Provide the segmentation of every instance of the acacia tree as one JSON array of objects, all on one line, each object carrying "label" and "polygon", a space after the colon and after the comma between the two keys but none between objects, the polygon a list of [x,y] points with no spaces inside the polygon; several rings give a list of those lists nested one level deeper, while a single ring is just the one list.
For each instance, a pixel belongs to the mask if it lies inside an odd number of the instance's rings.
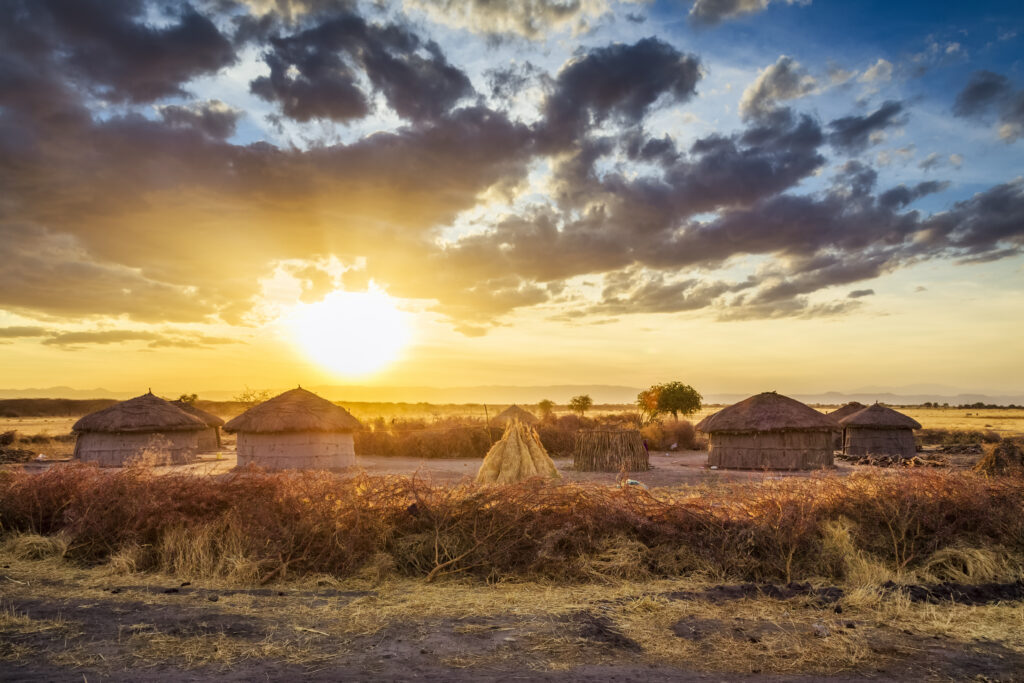
[{"label": "acacia tree", "polygon": [[199,396],[195,393],[190,394],[181,394],[178,400],[183,403],[189,404],[191,405],[195,403]]},{"label": "acacia tree", "polygon": [[680,413],[685,416],[690,415],[700,410],[703,397],[691,386],[678,381],[674,381],[651,387],[657,390],[657,399],[656,403],[658,412],[672,412],[673,418],[677,420]]},{"label": "acacia tree", "polygon": [[659,414],[658,403],[658,399],[659,393],[658,386],[653,386],[648,389],[641,391],[637,396],[637,405],[639,409],[639,419],[641,426],[650,422]]},{"label": "acacia tree", "polygon": [[587,410],[593,406],[593,399],[588,395],[573,396],[569,403],[570,409],[578,414],[582,418]]},{"label": "acacia tree", "polygon": [[542,420],[546,420],[552,417],[553,415],[555,404],[552,400],[545,399],[536,404]]}]

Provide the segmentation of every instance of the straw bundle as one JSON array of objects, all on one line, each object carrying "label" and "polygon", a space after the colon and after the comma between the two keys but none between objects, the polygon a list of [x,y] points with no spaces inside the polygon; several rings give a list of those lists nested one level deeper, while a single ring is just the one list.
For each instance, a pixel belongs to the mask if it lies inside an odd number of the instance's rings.
[{"label": "straw bundle", "polygon": [[533,477],[561,478],[557,469],[541,443],[536,430],[518,420],[513,420],[508,424],[502,438],[492,446],[485,457],[475,480],[477,484],[492,483],[515,483]]},{"label": "straw bundle", "polygon": [[644,446],[639,430],[581,430],[576,437],[574,452],[574,468],[578,471],[600,471],[604,472],[643,471],[650,469],[648,451]]},{"label": "straw bundle", "polygon": [[976,472],[993,475],[1002,475],[1016,473],[1024,473],[1024,450],[1012,439],[1004,439],[988,449],[987,453],[978,461],[974,468]]}]

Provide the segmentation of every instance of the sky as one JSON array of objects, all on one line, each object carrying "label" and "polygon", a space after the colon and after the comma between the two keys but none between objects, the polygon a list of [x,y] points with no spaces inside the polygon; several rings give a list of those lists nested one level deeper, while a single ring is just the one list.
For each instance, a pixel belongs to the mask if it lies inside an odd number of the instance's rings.
[{"label": "sky", "polygon": [[169,393],[304,385],[433,386],[596,384],[639,386],[678,378],[708,393],[809,392],[928,384],[995,394],[1024,392],[1024,6],[1019,2],[840,2],[836,0],[380,0],[0,0],[0,389],[60,386]]}]

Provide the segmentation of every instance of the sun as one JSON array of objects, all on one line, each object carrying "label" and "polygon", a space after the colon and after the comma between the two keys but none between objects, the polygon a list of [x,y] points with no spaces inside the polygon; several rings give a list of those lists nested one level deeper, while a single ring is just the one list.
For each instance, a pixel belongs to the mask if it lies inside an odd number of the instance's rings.
[{"label": "sun", "polygon": [[287,320],[295,340],[308,357],[320,365],[338,374],[350,376],[367,375],[383,368],[398,358],[408,342],[411,334],[409,315],[398,309],[394,299],[382,291],[372,287],[366,292],[334,291],[319,302],[299,305]]}]

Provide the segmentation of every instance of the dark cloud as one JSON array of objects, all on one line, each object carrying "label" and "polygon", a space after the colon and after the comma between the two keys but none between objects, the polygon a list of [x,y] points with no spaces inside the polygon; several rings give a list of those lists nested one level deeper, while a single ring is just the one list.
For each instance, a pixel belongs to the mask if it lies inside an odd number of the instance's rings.
[{"label": "dark cloud", "polygon": [[905,123],[906,117],[900,115],[905,111],[902,103],[894,101],[886,101],[877,111],[865,116],[849,116],[833,120],[829,124],[830,133],[828,137],[829,142],[833,147],[848,153],[856,153],[862,151],[875,142],[875,138],[887,128]]},{"label": "dark cloud", "polygon": [[119,101],[144,102],[184,93],[183,85],[197,76],[213,73],[235,61],[233,46],[209,18],[199,13],[188,4],[179,5],[160,27],[148,22],[149,12],[162,10],[141,0],[10,0],[0,12],[0,23],[7,27],[0,31],[6,45],[33,41],[32,54],[58,65],[64,72],[95,90],[104,98]]},{"label": "dark cloud", "polygon": [[670,45],[655,38],[645,38],[632,45],[616,44],[594,49],[571,61],[559,71],[544,107],[544,137],[557,146],[580,139],[591,126],[612,118],[626,125],[638,125],[655,102],[663,96],[677,102],[684,102],[694,95],[701,75],[700,61],[696,56],[683,54]]},{"label": "dark cloud", "polygon": [[263,57],[272,72],[251,82],[251,92],[266,100],[279,103],[285,115],[296,120],[328,119],[340,121],[362,118],[370,112],[369,100],[358,84],[362,74],[401,117],[415,121],[437,119],[446,113],[461,99],[473,94],[473,88],[463,72],[449,63],[437,44],[423,40],[406,28],[397,24],[378,25],[369,23],[356,14],[341,14],[295,34],[270,38],[271,48]]},{"label": "dark cloud", "polygon": [[958,94],[953,109],[955,115],[961,117],[976,117],[981,118],[994,113],[1000,125],[998,133],[1001,139],[1009,143],[1015,141],[1024,134],[1024,89],[1016,90],[1005,76],[988,71],[982,70],[974,73],[965,88]]},{"label": "dark cloud", "polygon": [[859,289],[850,291],[847,297],[853,299],[860,298],[874,295],[875,291],[872,289]]},{"label": "dark cloud", "polygon": [[783,55],[773,64],[762,71],[754,82],[744,91],[739,105],[741,115],[747,119],[763,118],[771,114],[777,107],[777,102],[799,98],[814,92],[817,88],[817,81],[803,69],[800,64],[788,56]]},{"label": "dark cloud", "polygon": [[89,345],[98,345],[123,344],[131,342],[148,342],[147,348],[210,348],[216,345],[220,345],[240,343],[239,340],[209,336],[196,333],[172,333],[143,330],[108,329],[64,332],[51,332],[49,337],[42,342],[43,345],[54,346],[73,350]]},{"label": "dark cloud", "polygon": [[902,208],[925,196],[946,190],[951,184],[947,181],[926,181],[911,187],[901,185],[880,194],[878,200],[880,206],[887,209]]},{"label": "dark cloud", "polygon": [[238,121],[242,115],[241,111],[228,106],[218,100],[212,100],[207,102],[197,103],[190,105],[167,105],[159,108],[159,112],[164,121],[172,126],[195,129],[212,138],[219,139],[225,139],[233,136]]}]

